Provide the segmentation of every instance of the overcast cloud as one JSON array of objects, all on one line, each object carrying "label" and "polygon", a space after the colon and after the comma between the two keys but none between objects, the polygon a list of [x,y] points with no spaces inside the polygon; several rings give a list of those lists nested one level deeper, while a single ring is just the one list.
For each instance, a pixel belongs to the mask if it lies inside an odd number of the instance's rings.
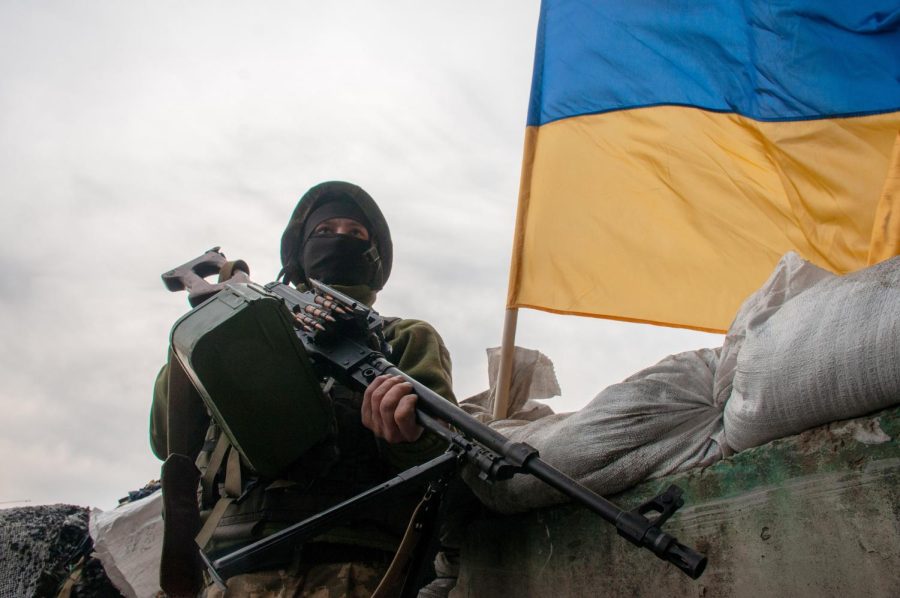
[{"label": "overcast cloud", "polygon": [[[500,343],[538,9],[537,0],[421,3],[393,2],[29,2],[8,0],[0,4],[0,331],[0,414],[0,506],[64,502],[111,509],[119,497],[158,476],[159,465],[147,446],[147,423],[153,378],[165,357],[168,328],[186,310],[186,296],[167,293],[158,275],[218,244],[229,257],[246,259],[256,280],[268,282],[279,272],[278,241],[298,196],[320,180],[341,179],[359,183],[377,199],[392,226],[395,246],[394,273],[376,306],[383,314],[426,319],[441,332],[453,356],[457,396],[467,397],[487,388],[486,348]],[[544,351],[556,364],[564,396],[551,402],[558,412],[579,408],[603,388],[673,352],[721,344],[717,335],[522,311],[517,343]]]}]

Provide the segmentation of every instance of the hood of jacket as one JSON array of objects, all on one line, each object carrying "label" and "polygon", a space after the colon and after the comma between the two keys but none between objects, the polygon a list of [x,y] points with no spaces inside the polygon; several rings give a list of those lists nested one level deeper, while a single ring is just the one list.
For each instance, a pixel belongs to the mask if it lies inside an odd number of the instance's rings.
[{"label": "hood of jacket", "polygon": [[336,200],[351,200],[367,217],[370,240],[378,253],[378,263],[367,285],[374,291],[382,289],[390,275],[393,255],[390,231],[384,216],[371,196],[359,186],[344,181],[329,181],[314,186],[301,197],[290,218],[281,240],[281,253],[282,270],[278,277],[288,283],[296,284],[305,282],[306,278],[301,259],[304,241],[303,236],[304,226],[311,213],[324,204]]}]

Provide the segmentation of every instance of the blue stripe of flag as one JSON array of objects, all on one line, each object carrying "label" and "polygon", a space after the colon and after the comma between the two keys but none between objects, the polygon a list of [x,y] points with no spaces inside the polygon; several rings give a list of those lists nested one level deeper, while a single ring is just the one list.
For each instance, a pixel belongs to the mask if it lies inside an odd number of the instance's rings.
[{"label": "blue stripe of flag", "polygon": [[794,120],[872,114],[900,110],[900,2],[892,0],[542,0],[528,125],[540,125],[567,117],[655,105],[686,105],[714,111],[732,112],[763,121]]}]

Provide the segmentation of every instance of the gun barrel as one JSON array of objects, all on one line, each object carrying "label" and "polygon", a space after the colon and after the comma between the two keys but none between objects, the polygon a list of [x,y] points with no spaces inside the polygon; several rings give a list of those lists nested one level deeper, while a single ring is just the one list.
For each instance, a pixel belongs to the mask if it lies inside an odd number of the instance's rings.
[{"label": "gun barrel", "polygon": [[592,511],[616,526],[618,533],[636,545],[650,550],[660,558],[673,564],[693,579],[697,579],[705,569],[707,560],[705,556],[680,543],[673,537],[662,531],[642,514],[624,510],[571,478],[551,465],[540,459],[538,451],[526,444],[513,442],[498,432],[480,422],[461,409],[382,359],[383,363],[378,369],[384,369],[385,373],[402,376],[412,384],[419,398],[416,408],[431,416],[446,421],[463,433],[504,458],[523,472],[534,476]]}]

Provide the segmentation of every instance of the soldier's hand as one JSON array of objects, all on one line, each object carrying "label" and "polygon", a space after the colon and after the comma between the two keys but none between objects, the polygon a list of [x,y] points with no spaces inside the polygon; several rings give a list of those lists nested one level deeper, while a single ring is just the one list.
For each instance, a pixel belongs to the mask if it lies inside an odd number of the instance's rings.
[{"label": "soldier's hand", "polygon": [[402,377],[382,375],[374,379],[365,392],[361,411],[362,423],[378,437],[390,443],[409,442],[417,440],[423,432],[423,428],[417,424],[415,417],[415,404],[418,397],[414,393],[412,385]]}]

